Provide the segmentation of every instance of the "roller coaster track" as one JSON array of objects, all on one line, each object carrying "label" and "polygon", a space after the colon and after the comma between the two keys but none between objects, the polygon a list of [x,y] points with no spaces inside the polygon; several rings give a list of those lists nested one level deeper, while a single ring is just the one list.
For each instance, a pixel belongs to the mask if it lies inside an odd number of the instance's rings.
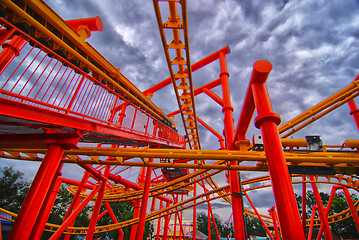
[{"label": "roller coaster track", "polygon": [[[269,155],[262,146],[253,145],[235,135],[232,150],[212,150],[201,150],[198,126],[198,121],[223,142],[223,137],[197,117],[194,95],[204,92],[223,107],[225,101],[208,89],[224,84],[221,78],[194,90],[190,56],[186,0],[153,0],[155,12],[172,84],[174,88],[179,110],[167,115],[150,100],[154,90],[142,92],[115,67],[84,40],[88,37],[84,29],[74,27],[70,21],[65,21],[41,0],[23,1],[3,0],[0,6],[0,44],[3,48],[0,54],[0,158],[18,160],[44,162],[51,145],[61,146],[62,151],[58,158],[60,163],[75,164],[83,167],[91,180],[84,180],[85,184],[67,179],[69,193],[97,204],[124,201],[142,201],[144,196],[172,201],[168,196],[179,190],[192,191],[196,183],[207,182],[211,190],[203,186],[204,192],[148,214],[142,214],[142,220],[151,221],[222,198],[231,204],[230,194],[238,194],[228,185],[219,187],[212,177],[229,170],[267,172]],[[292,184],[314,183],[336,185],[359,191],[359,179],[355,176],[359,171],[359,140],[349,140],[342,145],[324,146],[322,151],[309,151],[305,139],[284,139],[358,96],[359,82],[358,76],[350,85],[279,127],[286,165],[291,173]],[[144,181],[144,170],[158,169],[193,169],[192,173],[172,179],[156,175],[156,181]],[[248,192],[273,187],[269,175],[242,181],[243,191]],[[140,217],[118,223],[115,216],[114,224],[94,227],[93,233],[107,232],[140,223]],[[121,178],[122,170],[114,171],[118,166],[130,171],[132,167],[142,168],[137,183],[126,184],[117,180]],[[73,227],[63,224],[66,234],[91,235],[91,227]],[[179,135],[171,117],[180,112],[186,137]],[[348,208],[342,212],[328,217],[329,224],[352,217]],[[55,232],[62,226],[46,223],[45,231]],[[260,121],[280,119],[273,112],[261,117]],[[223,58],[230,51],[227,47],[215,53]],[[274,224],[270,216],[260,215],[267,225]],[[78,142],[89,143],[97,143],[98,147],[77,146]],[[0,208],[0,212],[16,218],[16,214]],[[258,217],[254,211],[245,208],[245,213],[254,217]],[[315,175],[315,181],[303,180],[308,174]],[[88,31],[95,31],[98,27],[88,26]],[[168,13],[168,20],[163,20],[162,13]],[[240,140],[249,144],[245,147],[240,146]],[[319,219],[314,219],[314,226],[320,225]],[[90,194],[82,188],[94,189]],[[359,200],[354,207],[359,211]],[[1,217],[10,221],[15,221],[2,215]],[[246,110],[255,108],[250,105]],[[185,149],[188,142],[190,149]],[[328,175],[320,174],[325,171]],[[232,165],[234,161],[239,165]]]},{"label": "roller coaster track", "polygon": [[[209,201],[213,201],[221,197],[220,195],[208,199],[204,197],[220,192],[226,192],[226,195],[229,195],[229,185],[216,189],[199,195],[168,207],[147,215],[145,220],[149,221],[154,220],[160,217],[173,214],[191,208],[196,205],[200,205],[208,202]],[[317,175],[315,183],[338,185],[353,189],[359,192],[359,181],[358,177],[354,176],[337,175],[331,176],[321,176]],[[269,175],[242,181],[244,189],[247,192],[261,189],[271,187],[270,179]],[[132,219],[121,223],[102,226],[97,226],[95,232],[97,233],[111,231],[138,223],[138,219]],[[347,219],[352,216],[348,208],[340,213],[328,216],[328,221],[330,224]],[[67,234],[83,235],[87,233],[87,228],[81,227],[72,227],[67,229],[70,230]],[[60,226],[55,224],[47,224],[47,231],[54,231]],[[269,226],[272,222],[269,216],[264,215],[260,215]],[[252,211],[248,209],[245,209],[246,214],[257,218],[256,214]],[[310,183],[314,181],[309,181],[294,180],[293,184]],[[6,213],[16,218],[17,215],[15,214],[0,208],[0,212]],[[263,183],[268,182],[270,183],[254,187],[245,187],[255,183]],[[320,226],[321,223],[318,217],[314,221],[314,226]],[[359,200],[355,204],[356,209],[359,210]],[[301,177],[304,175],[292,175],[292,178]],[[203,200],[194,204],[193,202],[198,199],[202,199]],[[308,227],[310,219],[306,219],[307,225]],[[13,220],[2,216],[2,218],[13,221]]]}]

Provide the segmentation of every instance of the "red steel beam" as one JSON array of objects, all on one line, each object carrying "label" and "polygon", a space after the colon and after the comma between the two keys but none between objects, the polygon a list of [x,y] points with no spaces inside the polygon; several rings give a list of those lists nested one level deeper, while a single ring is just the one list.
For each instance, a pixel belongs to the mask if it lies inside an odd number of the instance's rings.
[{"label": "red steel beam", "polygon": [[[257,111],[258,116],[255,120],[255,127],[260,128],[263,138],[264,148],[267,158],[267,162],[272,183],[275,200],[282,231],[283,239],[290,240],[304,240],[305,236],[302,227],[296,200],[285,157],[277,126],[280,122],[280,118],[279,115],[273,112],[271,104],[265,83],[270,71],[272,70],[272,66],[268,61],[261,60],[254,63],[250,87],[253,98]],[[253,117],[251,112],[250,116],[249,120]],[[242,112],[246,110],[244,105]],[[240,123],[239,128],[243,127]],[[296,228],[296,232],[292,230]],[[236,136],[243,136],[240,134]],[[241,129],[236,129],[239,130],[241,133]]]},{"label": "red steel beam", "polygon": [[[221,53],[223,53],[225,55],[231,52],[228,46],[227,46],[223,48],[193,64],[192,63],[191,68],[192,72],[193,72],[216,60],[219,59]],[[161,89],[171,84],[172,84],[172,82],[171,77],[170,77],[148,89],[143,92],[144,95],[152,94]],[[186,67],[185,72],[188,73],[188,69]]]}]

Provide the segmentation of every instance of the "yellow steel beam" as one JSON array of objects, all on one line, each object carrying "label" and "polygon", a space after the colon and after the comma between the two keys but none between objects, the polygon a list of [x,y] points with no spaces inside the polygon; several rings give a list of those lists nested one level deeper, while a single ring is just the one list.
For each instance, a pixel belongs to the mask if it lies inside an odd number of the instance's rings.
[{"label": "yellow steel beam", "polygon": [[[326,109],[336,104],[338,104],[328,111],[318,117],[321,117],[350,100],[358,95],[357,91],[359,90],[359,80],[354,80],[350,85],[339,91],[321,102],[302,113],[296,117],[278,127],[279,134],[281,134],[285,132],[317,114]],[[289,136],[290,135],[285,135],[285,137]]]},{"label": "yellow steel beam", "polygon": [[[162,20],[161,9],[158,0],[153,0],[157,21],[160,33],[168,67],[174,88],[184,127],[190,148],[197,149],[201,148],[200,143],[194,96],[194,91],[190,58],[187,15],[187,8],[185,0],[175,1],[168,1],[169,11],[170,15],[168,19],[164,24]],[[172,30],[172,40],[168,41],[165,32],[164,28]],[[172,60],[169,50],[174,49],[175,56]],[[181,6],[182,15],[178,14],[177,3]],[[184,37],[184,43],[181,39],[180,29],[181,31],[182,29]],[[176,65],[178,69],[178,73],[175,73],[173,66]],[[184,50],[186,54],[186,59],[184,59],[182,52]],[[175,79],[180,79],[180,83],[178,86]],[[188,71],[185,71],[185,64],[187,67]]]},{"label": "yellow steel beam", "polygon": [[3,0],[4,4],[15,13],[29,23],[38,30],[50,38],[60,46],[64,48],[75,57],[88,65],[90,68],[112,84],[115,88],[120,90],[124,95],[128,96],[131,100],[151,114],[159,119],[165,118],[169,121],[172,121],[166,115],[135,86],[116,68],[110,63],[88,43],[83,41],[81,37],[58,15],[45,3],[43,1],[39,0],[26,1],[25,9],[27,5],[29,6],[44,18],[49,23],[59,31],[68,39],[84,52],[88,56],[101,66],[102,70],[97,67],[90,61],[73,48],[71,47],[47,28],[10,0]]}]

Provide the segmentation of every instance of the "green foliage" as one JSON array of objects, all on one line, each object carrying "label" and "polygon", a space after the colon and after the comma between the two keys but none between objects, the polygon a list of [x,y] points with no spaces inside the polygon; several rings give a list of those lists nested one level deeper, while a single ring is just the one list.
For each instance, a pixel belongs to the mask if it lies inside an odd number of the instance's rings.
[{"label": "green foliage", "polygon": [[[130,203],[126,202],[113,202],[109,203],[119,223],[120,222],[121,222],[132,219],[133,217],[134,208]],[[112,232],[95,234],[95,238],[103,239],[107,236],[111,239],[118,239],[119,233],[116,231],[110,231]],[[153,232],[154,231],[153,226],[150,222],[146,222],[145,224],[145,228],[143,236],[143,239],[147,239],[147,236],[152,236]],[[113,224],[112,220],[108,214],[104,215],[101,219],[100,218],[97,224],[100,225],[106,225]],[[122,229],[124,233],[124,239],[128,239],[130,238],[131,230],[131,226],[129,226]],[[106,210],[104,206],[102,206],[100,212],[102,212]]]},{"label": "green foliage", "polygon": [[[359,238],[359,235],[354,223],[352,217],[347,219],[330,225],[333,234],[337,235],[341,235],[344,239],[347,238]],[[348,209],[348,204],[343,192],[337,192],[334,197],[329,213],[330,215],[337,214],[347,209]],[[314,195],[312,191],[307,191],[306,206],[307,218],[310,218],[312,210],[313,205],[317,205]],[[327,205],[330,195],[325,193],[320,193],[324,208]],[[300,214],[302,213],[302,196],[296,194],[296,198]],[[352,194],[351,196],[354,203],[358,200],[356,195]],[[316,213],[316,217],[318,217],[318,213]]]},{"label": "green foliage", "polygon": [[[247,233],[251,235],[260,236],[266,236],[265,230],[262,226],[259,220],[257,219],[246,215],[245,218],[247,230]],[[217,227],[220,237],[224,237],[231,236],[233,237],[234,230],[233,229],[233,223],[228,222],[222,223],[219,217],[215,214],[214,216]],[[207,235],[208,235],[208,216],[204,213],[200,213],[198,214],[197,215],[197,229]],[[211,219],[211,239],[217,239],[216,236],[215,228],[213,224],[213,221]]]},{"label": "green foliage", "polygon": [[17,213],[20,209],[23,202],[29,189],[30,183],[22,180],[24,174],[18,171],[15,171],[11,168],[6,167],[1,171],[0,186],[0,207],[13,212]]},{"label": "green foliage", "polygon": [[[197,220],[196,225],[197,223],[197,229],[203,233],[207,235],[208,235],[208,216],[204,213],[199,213],[196,218]],[[211,230],[211,239],[216,239],[216,233],[214,225],[212,219],[211,220],[210,228]],[[221,235],[220,230],[222,225],[220,219],[215,214],[215,219],[216,225],[218,229],[220,235]]]},{"label": "green foliage", "polygon": [[266,236],[266,232],[262,224],[259,219],[255,218],[252,217],[246,214],[245,217],[245,221],[247,232],[248,235],[259,236],[265,237]]}]

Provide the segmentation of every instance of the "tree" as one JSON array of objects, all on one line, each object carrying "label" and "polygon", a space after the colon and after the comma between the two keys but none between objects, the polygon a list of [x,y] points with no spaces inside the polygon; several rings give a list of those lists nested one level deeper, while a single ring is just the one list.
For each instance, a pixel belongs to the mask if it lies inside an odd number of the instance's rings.
[{"label": "tree", "polygon": [[[112,209],[119,223],[120,222],[121,222],[132,219],[133,217],[134,208],[130,203],[126,202],[110,202],[111,209]],[[106,233],[102,233],[96,234],[93,237],[101,239],[105,239],[106,236],[111,239],[118,239],[119,234],[118,234],[117,230]],[[143,239],[147,239],[147,237],[152,235],[154,230],[152,224],[153,223],[147,222],[145,224],[145,228],[143,236]],[[102,217],[102,218],[98,220],[97,224],[100,225],[106,225],[113,224],[112,220],[108,214],[107,214]],[[124,239],[128,239],[130,238],[131,230],[131,225],[126,227],[121,230],[124,232]],[[100,212],[102,212],[106,210],[104,206],[102,206]]]},{"label": "tree", "polygon": [[11,167],[6,167],[1,171],[0,186],[0,207],[5,209],[9,211],[17,213],[19,211],[29,189],[30,182],[23,181],[23,173],[18,171],[14,171]]},{"label": "tree", "polygon": [[245,217],[245,221],[247,233],[248,235],[259,236],[265,237],[266,236],[266,232],[265,229],[259,219],[252,217],[246,214]]},{"label": "tree", "polygon": [[[50,223],[57,224],[61,225],[74,196],[67,190],[67,186],[62,185],[60,188],[55,201],[49,217],[47,222]],[[85,227],[89,225],[90,217],[90,215],[92,211],[92,207],[90,206],[86,206],[80,213],[76,218],[74,225],[74,226],[81,227]],[[53,233],[51,232],[44,231],[43,236],[42,234],[42,239],[49,239]],[[78,239],[76,235],[71,235],[70,239]]]},{"label": "tree", "polygon": [[[330,224],[331,230],[333,234],[340,235],[344,238],[359,238],[359,235],[353,220],[351,216],[350,218],[344,220],[336,223]],[[335,194],[329,213],[330,215],[337,214],[347,209],[348,209],[348,204],[343,192],[340,192]],[[317,204],[314,195],[312,191],[308,191],[307,194],[306,205],[307,211],[307,218],[310,218],[312,211],[312,207]],[[326,206],[330,197],[329,194],[323,193],[321,191],[320,196],[324,206]],[[302,196],[296,194],[297,204],[301,215],[302,212]],[[358,199],[357,196],[354,194],[350,195],[355,203]],[[318,215],[316,212],[316,218]]]},{"label": "tree", "polygon": [[[214,214],[214,217],[215,221],[220,237],[227,237],[228,235],[233,236],[233,223],[228,222],[222,223],[221,219],[220,218],[217,214]],[[198,215],[197,213],[197,229],[207,235],[208,233],[208,218],[207,214],[203,213],[199,213]],[[215,229],[212,218],[211,221],[211,225],[210,223],[211,231],[211,239],[215,240],[216,239],[216,233]]]}]

